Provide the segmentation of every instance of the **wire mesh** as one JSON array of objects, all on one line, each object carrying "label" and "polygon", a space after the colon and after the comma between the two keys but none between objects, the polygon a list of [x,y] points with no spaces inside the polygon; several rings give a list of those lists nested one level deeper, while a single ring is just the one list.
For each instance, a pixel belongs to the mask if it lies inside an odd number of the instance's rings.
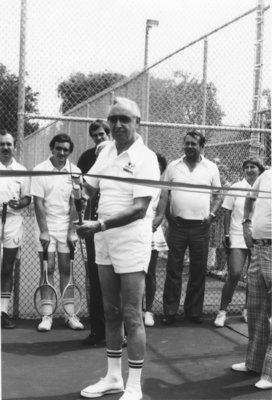
[{"label": "wire mesh", "polygon": [[[228,181],[235,182],[241,178],[241,164],[250,155],[252,134],[242,129],[251,125],[253,84],[256,14],[254,10],[222,27],[217,27],[200,38],[186,44],[157,62],[144,71],[134,42],[139,33],[135,26],[129,26],[130,46],[124,50],[121,39],[119,48],[115,46],[116,41],[115,32],[111,32],[111,41],[105,43],[101,39],[99,52],[93,53],[91,40],[98,40],[89,36],[86,42],[86,28],[90,24],[87,3],[80,7],[76,1],[71,0],[62,7],[61,2],[29,0],[26,14],[28,31],[26,36],[27,44],[25,98],[25,113],[52,114],[52,120],[49,124],[41,119],[25,119],[24,160],[20,160],[29,170],[49,156],[49,143],[53,136],[60,132],[68,132],[76,146],[70,160],[76,163],[82,152],[93,145],[88,133],[88,122],[56,121],[54,116],[63,115],[77,117],[106,118],[108,108],[115,96],[129,97],[138,103],[144,120],[165,123],[195,124],[238,126],[235,131],[206,129],[205,157],[227,165],[229,172]],[[16,317],[37,318],[33,304],[33,293],[39,282],[40,271],[39,262],[33,235],[33,208],[29,207],[24,213],[25,238],[21,255],[21,265],[15,269],[14,297],[11,306]],[[16,134],[18,118],[18,76],[13,72],[18,66],[18,44],[21,38],[16,34],[12,41],[5,40],[0,63],[0,127]],[[164,155],[168,162],[180,157],[183,151],[182,145],[185,132],[184,128],[158,126],[154,127],[142,126],[140,132],[151,149]],[[271,125],[271,98],[269,72],[271,68],[269,27],[270,9],[266,8],[264,15],[262,85],[266,92],[262,97],[260,127],[269,129]],[[223,261],[216,262],[216,251],[211,239],[209,257],[204,312],[215,311],[219,305],[222,285],[225,278]],[[85,268],[78,249],[75,259],[75,275],[83,295],[82,315],[88,314],[85,290]],[[164,283],[166,258],[159,258],[157,273],[157,290],[154,312],[162,313],[162,292]],[[271,136],[263,132],[259,137],[255,153],[260,155],[266,164],[271,165]],[[236,311],[242,307],[245,299],[243,279],[230,308]],[[97,60],[107,67],[109,59],[114,61],[114,71],[93,72],[92,67]],[[19,1],[9,2],[14,9],[10,25],[20,27]],[[180,312],[182,308],[189,269],[185,266]],[[65,29],[56,16],[60,10],[63,20],[70,20],[69,30]],[[41,17],[47,29],[36,29]],[[101,28],[101,20],[91,22]],[[124,67],[124,54],[130,65]],[[207,53],[204,57],[204,40],[207,46]],[[62,309],[58,308],[57,315],[63,315]],[[171,42],[166,38],[170,50]],[[86,53],[90,61],[86,64]],[[71,9],[75,18],[71,19]]]}]

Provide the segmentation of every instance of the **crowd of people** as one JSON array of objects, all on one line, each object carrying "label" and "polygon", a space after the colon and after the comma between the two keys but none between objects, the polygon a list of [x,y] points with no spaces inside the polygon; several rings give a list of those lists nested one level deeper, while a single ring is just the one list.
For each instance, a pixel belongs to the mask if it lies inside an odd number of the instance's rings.
[{"label": "crowd of people", "polygon": [[[143,142],[139,134],[140,112],[136,102],[125,98],[116,98],[109,109],[107,121],[97,120],[90,125],[89,132],[95,146],[82,154],[76,167],[69,159],[74,145],[69,135],[63,133],[55,135],[49,145],[51,153],[49,158],[35,167],[33,171],[66,172],[61,174],[26,177],[12,176],[12,170],[26,169],[15,161],[15,138],[6,131],[0,133],[0,170],[11,170],[10,178],[1,178],[0,193],[1,214],[3,214],[3,204],[7,203],[7,218],[1,222],[1,328],[11,329],[16,326],[7,313],[12,291],[12,279],[15,257],[22,243],[23,231],[21,210],[33,200],[35,209],[35,236],[43,277],[43,252],[48,251],[48,279],[54,286],[55,256],[57,254],[61,294],[69,281],[70,273],[70,252],[76,245],[79,238],[85,241],[87,251],[86,270],[88,307],[90,318],[90,333],[83,343],[91,346],[106,341],[107,371],[105,377],[81,391],[81,396],[89,398],[101,397],[106,394],[123,392],[121,400],[142,400],[141,376],[144,363],[146,339],[144,325],[150,327],[155,324],[153,306],[156,289],[156,265],[160,251],[167,251],[166,276],[163,293],[163,316],[161,322],[166,325],[174,324],[180,302],[182,287],[182,275],[186,252],[189,252],[189,275],[184,304],[185,319],[197,324],[202,322],[210,233],[215,220],[221,221],[220,252],[224,249],[228,272],[218,312],[214,322],[216,327],[223,327],[227,318],[226,312],[246,262],[248,269],[248,282],[244,318],[248,320],[249,340],[245,362],[231,366],[234,371],[256,371],[262,376],[255,386],[263,390],[272,388],[271,310],[272,273],[271,256],[272,227],[271,202],[271,169],[266,169],[258,158],[249,158],[243,162],[244,179],[231,185],[222,175],[228,170],[204,157],[205,136],[197,130],[190,130],[185,134],[183,143],[184,155],[168,164],[164,157],[151,151]],[[52,305],[44,292],[42,302],[42,319],[36,329],[42,332],[50,331],[53,323]],[[69,313],[64,316],[66,325],[71,329],[82,330],[84,326],[74,311],[74,303],[70,298]],[[73,181],[74,175],[79,176],[83,222],[79,223]],[[122,349],[127,346],[129,375],[125,386],[122,375]],[[130,178],[160,181],[173,185],[160,189],[155,185],[133,184]],[[166,239],[162,228],[163,219],[167,219],[168,229]],[[117,179],[100,179],[101,175],[110,175]],[[180,185],[182,190],[175,190],[175,184]]]}]

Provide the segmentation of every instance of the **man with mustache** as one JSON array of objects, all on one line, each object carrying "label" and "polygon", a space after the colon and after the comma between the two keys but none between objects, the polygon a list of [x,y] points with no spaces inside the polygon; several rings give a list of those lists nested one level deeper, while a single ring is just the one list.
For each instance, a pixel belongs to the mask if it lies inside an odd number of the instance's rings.
[{"label": "man with mustache", "polygon": [[[158,207],[157,226],[159,225],[169,204],[168,220],[169,224],[168,244],[169,250],[166,276],[163,297],[164,316],[161,323],[168,325],[173,324],[180,304],[182,281],[182,273],[185,250],[189,248],[190,261],[189,268],[189,278],[184,305],[185,318],[194,323],[202,323],[201,318],[204,300],[205,282],[208,252],[210,223],[212,222],[221,203],[221,199],[218,191],[212,191],[212,203],[210,207],[210,191],[194,189],[179,191],[181,190],[162,190]],[[218,168],[215,164],[204,157],[202,153],[205,145],[205,138],[199,131],[189,131],[184,137],[184,149],[185,155],[169,164],[164,177],[165,181],[207,185],[220,186],[220,178]]]},{"label": "man with mustache", "polygon": [[[11,176],[0,179],[0,211],[2,215],[3,203],[8,203],[7,214],[4,230],[4,245],[2,258],[1,273],[1,328],[8,329],[16,328],[14,323],[8,314],[8,310],[13,283],[13,272],[15,260],[19,247],[21,246],[23,234],[23,224],[22,209],[30,204],[31,198],[29,191],[29,178],[25,177],[20,177]],[[26,170],[26,168],[17,162],[14,157],[15,149],[15,140],[12,134],[2,130],[0,133],[0,170]],[[2,232],[2,223],[0,223],[1,227]]]}]

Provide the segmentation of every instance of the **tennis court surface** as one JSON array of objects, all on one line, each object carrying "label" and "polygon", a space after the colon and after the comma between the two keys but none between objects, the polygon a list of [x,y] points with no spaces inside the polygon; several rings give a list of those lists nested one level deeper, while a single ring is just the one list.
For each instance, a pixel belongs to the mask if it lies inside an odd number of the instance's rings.
[{"label": "tennis court surface", "polygon": [[[203,324],[197,325],[186,321],[180,316],[174,326],[164,327],[157,319],[155,327],[147,329],[147,349],[142,380],[143,386],[144,400],[226,400],[230,399],[241,400],[272,400],[272,390],[262,391],[255,388],[253,384],[259,380],[257,374],[233,372],[229,367],[234,363],[243,361],[247,343],[247,328],[238,317],[229,318],[227,327],[221,328],[214,328],[211,317],[206,318]],[[73,331],[65,327],[63,320],[54,320],[52,332],[40,333],[36,331],[37,320],[17,320],[17,328],[13,330],[2,330],[2,400],[81,400],[80,390],[89,384],[94,383],[105,374],[106,359],[105,354],[105,346],[87,347],[81,343],[88,333],[88,322],[85,331]],[[127,378],[127,350],[123,349],[123,377]],[[119,393],[105,396],[106,400],[117,400],[121,397]]]}]

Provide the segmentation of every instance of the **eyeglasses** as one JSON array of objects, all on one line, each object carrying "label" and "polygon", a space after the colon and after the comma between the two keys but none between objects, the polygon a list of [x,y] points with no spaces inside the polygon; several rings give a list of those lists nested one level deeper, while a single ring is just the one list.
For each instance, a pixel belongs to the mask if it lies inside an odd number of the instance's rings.
[{"label": "eyeglasses", "polygon": [[70,147],[69,149],[65,147],[57,146],[56,145],[55,150],[59,152],[63,151],[65,153],[69,153],[70,151]]},{"label": "eyeglasses", "polygon": [[132,120],[132,118],[128,116],[124,115],[113,115],[108,117],[108,121],[111,123],[116,124],[118,119],[121,124],[129,124]]}]

